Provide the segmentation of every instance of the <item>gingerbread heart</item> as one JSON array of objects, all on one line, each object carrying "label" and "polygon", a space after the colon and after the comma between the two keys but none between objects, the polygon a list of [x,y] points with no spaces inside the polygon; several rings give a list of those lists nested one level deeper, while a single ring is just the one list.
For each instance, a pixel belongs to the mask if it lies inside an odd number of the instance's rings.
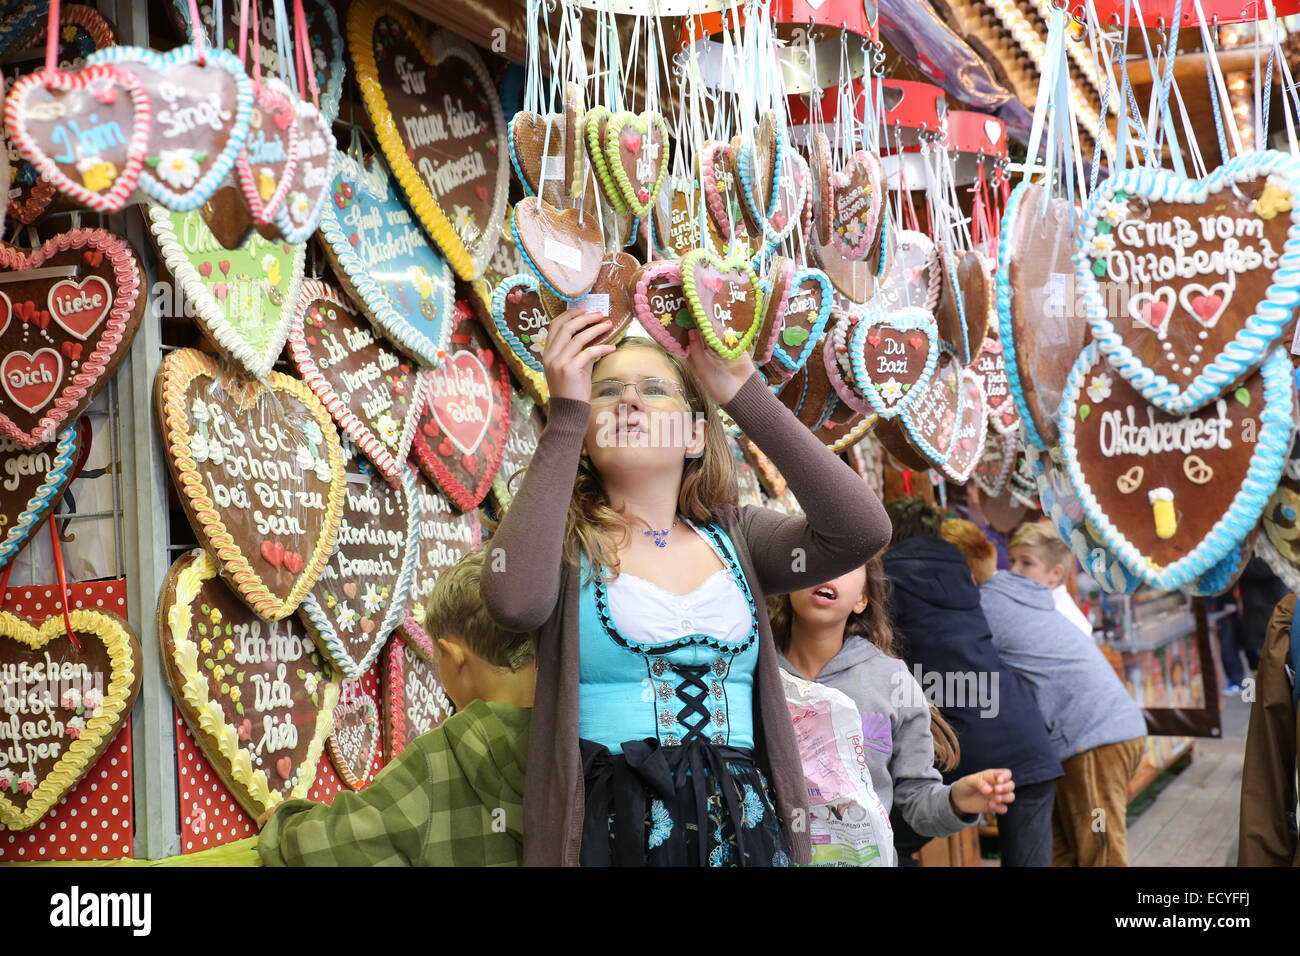
[{"label": "gingerbread heart", "polygon": [[653,241],[659,253],[666,258],[679,258],[703,244],[700,224],[702,192],[694,180],[677,177],[669,177],[662,188],[656,202],[651,220]]},{"label": "gingerbread heart", "polygon": [[982,384],[977,374],[967,367],[962,371],[961,387],[964,393],[964,399],[956,437],[949,455],[941,467],[943,474],[957,484],[965,484],[982,456],[988,432],[987,412]]},{"label": "gingerbread heart", "polygon": [[249,118],[249,132],[236,158],[235,169],[254,223],[262,225],[273,221],[283,204],[292,184],[297,163],[299,129],[296,119],[292,93],[278,80],[255,85],[253,103]]},{"label": "gingerbread heart", "polygon": [[985,393],[990,426],[997,434],[1018,434],[1020,421],[1019,411],[1011,395],[1002,343],[996,338],[990,337],[985,339],[977,356],[971,366],[981,378]]},{"label": "gingerbread heart", "polygon": [[[249,610],[219,576],[220,566],[207,551],[197,549],[181,556],[173,565],[165,582],[159,613],[163,663],[174,701],[196,742],[227,789],[250,815],[256,817],[287,799],[309,796],[332,724],[333,711],[339,697],[339,683],[324,656],[296,617],[267,622]],[[250,726],[246,735],[238,731],[246,720]]]},{"label": "gingerbread heart", "polygon": [[441,367],[431,372],[431,393],[413,443],[412,454],[424,472],[463,510],[475,509],[486,495],[499,468],[509,428],[511,391],[507,369],[493,349],[486,332],[466,309],[452,337],[452,350]]},{"label": "gingerbread heart", "polygon": [[879,218],[883,207],[882,179],[883,171],[878,156],[860,149],[838,170],[832,170],[830,183],[832,202],[830,216],[830,241],[836,252],[846,260],[859,261],[866,259],[878,237]]},{"label": "gingerbread heart", "polygon": [[479,547],[482,540],[482,527],[477,510],[458,512],[449,501],[426,476],[411,466],[411,472],[416,488],[416,500],[420,516],[420,530],[418,538],[416,567],[407,601],[405,618],[390,639],[390,644],[400,636],[406,643],[408,650],[425,659],[432,660],[433,645],[423,627],[426,604],[441,572],[453,566],[466,555]]},{"label": "gingerbread heart", "polygon": [[568,203],[571,188],[574,184],[575,164],[574,138],[568,135],[564,113],[550,114],[544,117],[532,112],[522,111],[514,115],[508,126],[510,157],[517,176],[527,195],[538,195],[539,191],[544,199],[557,208],[564,208]]},{"label": "gingerbread heart", "polygon": [[577,299],[592,288],[604,262],[603,239],[599,220],[576,208],[559,210],[537,197],[527,197],[516,204],[511,224],[514,241],[528,266],[555,296],[566,299]]},{"label": "gingerbread heart", "polygon": [[998,433],[994,431],[989,433],[979,460],[972,472],[971,477],[980,491],[992,498],[999,498],[1006,489],[1007,483],[1016,460],[1018,437],[1015,433]]},{"label": "gingerbread heart", "polygon": [[587,155],[603,199],[616,212],[621,214],[629,211],[616,181],[613,176],[606,152],[607,129],[611,114],[608,108],[602,105],[595,105],[584,114],[583,122]]},{"label": "gingerbread heart", "polygon": [[631,255],[623,251],[605,256],[595,281],[585,294],[571,301],[558,298],[543,287],[538,291],[544,307],[552,320],[570,309],[580,309],[599,313],[612,323],[611,330],[597,339],[596,343],[616,342],[625,335],[634,315],[633,296],[635,276],[641,264]]},{"label": "gingerbread heart", "polygon": [[336,548],[311,591],[304,596],[299,615],[341,673],[348,679],[357,680],[370,668],[391,633],[403,621],[407,597],[415,569],[419,524],[415,482],[408,469],[402,468],[396,488],[352,447],[346,468],[348,477]]},{"label": "gingerbread heart", "polygon": [[428,41],[420,24],[405,10],[383,0],[366,0],[350,5],[347,19],[348,45],[365,105],[388,163],[422,226],[442,250],[457,275],[468,281],[481,276],[500,236],[509,182],[505,123],[495,85],[473,45],[444,30]]},{"label": "gingerbread heart", "polygon": [[872,305],[885,312],[908,307],[923,309],[932,314],[938,302],[940,290],[941,274],[933,241],[926,234],[911,230],[894,230],[893,255],[884,279],[877,285]]},{"label": "gingerbread heart", "polygon": [[[300,6],[307,31],[310,68],[315,71],[319,110],[329,125],[337,117],[346,67],[343,55],[344,44],[335,12],[328,0],[304,0]],[[223,14],[222,33],[227,51],[235,52],[241,26],[241,9],[240,4],[200,5],[200,19],[209,44],[215,44],[217,33],[215,13]],[[262,81],[283,77],[296,68],[294,64],[281,61],[281,49],[274,40],[274,20],[265,13],[259,54]],[[173,0],[169,7],[177,26],[187,36],[191,34],[190,11],[188,0]],[[251,72],[257,64],[255,58],[248,56],[246,66]],[[311,96],[306,82],[301,82],[304,99]],[[63,15],[64,20],[72,10],[65,8]]]},{"label": "gingerbread heart", "polygon": [[[32,623],[8,611],[0,611],[0,690],[4,691],[7,738],[4,767],[0,767],[0,824],[11,830],[24,831],[39,822],[80,780],[114,739],[130,712],[141,683],[143,667],[140,643],[127,621],[109,612],[81,608],[40,620]],[[67,632],[69,620],[76,644]]]},{"label": "gingerbread heart", "polygon": [[814,208],[814,238],[820,245],[830,245],[831,241],[834,204],[832,147],[825,132],[818,131],[813,133],[809,141],[809,160]]},{"label": "gingerbread heart", "polygon": [[1007,484],[1007,490],[1013,499],[1028,508],[1039,509],[1050,519],[1081,565],[1107,593],[1131,594],[1142,582],[1098,536],[1093,525],[1086,517],[1082,503],[1072,488],[1066,474],[1060,448],[1055,447],[1048,450],[1024,449],[1018,454]]},{"label": "gingerbread heart", "polygon": [[778,187],[784,170],[787,153],[784,130],[776,120],[775,113],[765,112],[749,138],[741,137],[733,154],[735,168],[740,180],[742,196],[753,223],[763,224],[778,203]]},{"label": "gingerbread heart", "polygon": [[529,396],[514,392],[511,403],[511,425],[498,475],[493,484],[493,495],[501,512],[509,507],[524,471],[530,463],[536,451],[545,424],[537,404]]},{"label": "gingerbread heart", "polygon": [[782,329],[782,322],[796,270],[794,260],[778,256],[773,260],[768,276],[763,285],[763,320],[755,339],[752,359],[756,365],[762,365],[770,361]]},{"label": "gingerbread heart", "polygon": [[52,185],[79,204],[107,214],[127,206],[140,178],[149,144],[151,115],[148,96],[135,76],[108,64],[72,72],[57,70],[30,74],[16,81],[5,102],[5,126],[17,150]]},{"label": "gingerbread heart", "polygon": [[881,431],[881,439],[887,449],[903,462],[908,453],[897,440],[900,436],[921,460],[936,468],[946,463],[958,438],[959,425],[963,418],[966,395],[961,386],[961,364],[951,350],[941,345],[934,372],[917,397],[909,401],[896,418],[901,430]]},{"label": "gingerbread heart", "polygon": [[763,368],[770,383],[787,380],[804,366],[825,331],[833,305],[833,292],[830,281],[822,271],[811,268],[797,269],[791,281],[781,319],[781,330],[775,342],[771,359]]},{"label": "gingerbread heart", "polygon": [[855,379],[848,353],[848,343],[852,332],[860,322],[862,316],[837,310],[832,312],[823,348],[822,358],[839,402],[864,414],[871,413],[871,408],[858,392],[861,387]]},{"label": "gingerbread heart", "polygon": [[878,423],[878,417],[873,413],[864,413],[852,408],[842,401],[838,401],[831,408],[824,421],[813,433],[833,452],[838,453],[848,450],[866,437]]},{"label": "gingerbread heart", "polygon": [[264,382],[240,379],[222,370],[212,357],[189,348],[168,353],[160,365],[157,384],[160,429],[181,502],[200,542],[220,559],[223,573],[247,605],[267,620],[279,620],[292,614],[323,571],[337,540],[346,480],[343,454],[336,429],[323,405],[302,382],[273,371]]},{"label": "gingerbread heart", "polygon": [[667,173],[669,157],[667,124],[658,112],[646,111],[639,114],[624,111],[612,114],[609,118],[604,138],[608,170],[618,187],[623,202],[638,217],[645,217],[654,205]]},{"label": "gingerbread heart", "polygon": [[77,471],[83,451],[83,433],[78,424],[74,423],[60,431],[52,443],[33,449],[24,449],[7,438],[0,438],[0,474],[4,474],[3,489],[0,493],[0,515],[3,519],[3,536],[0,540],[0,569],[8,566],[53,510]]},{"label": "gingerbread heart", "polygon": [[775,249],[805,224],[809,222],[811,197],[809,168],[803,157],[791,148],[785,148],[782,155],[781,170],[774,202],[761,220],[764,240],[768,249]]},{"label": "gingerbread heart", "polygon": [[870,312],[859,321],[848,344],[848,357],[854,381],[872,411],[885,420],[895,418],[911,405],[921,400],[935,371],[940,352],[937,329],[924,310],[914,307],[890,313]]},{"label": "gingerbread heart", "polygon": [[87,66],[111,65],[134,76],[147,95],[152,111],[150,136],[138,190],[167,208],[181,212],[193,210],[209,199],[231,171],[247,137],[254,95],[253,86],[238,58],[225,51],[184,46],[163,55],[143,47],[114,46],[96,52],[87,59]]},{"label": "gingerbread heart", "polygon": [[853,303],[864,304],[873,297],[875,286],[874,270],[868,262],[844,259],[831,243],[821,243],[814,233],[809,248],[809,259],[823,270],[836,290]]},{"label": "gingerbread heart", "polygon": [[1039,449],[1056,445],[1059,437],[1056,422],[1062,389],[1073,365],[1088,338],[1088,322],[1075,312],[1070,282],[1075,270],[1071,260],[1075,247],[1077,218],[1066,201],[1050,199],[1042,187],[1025,181],[1015,188],[1008,200],[1001,227],[997,281],[999,339],[1003,344],[1010,390],[1021,414],[1027,444]]},{"label": "gingerbread heart", "polygon": [[0,434],[30,449],[53,440],[57,431],[79,416],[108,381],[130,346],[145,307],[141,269],[128,243],[104,230],[82,228],[55,235],[31,252],[0,243],[0,321],[0,382],[4,394],[0,406]]},{"label": "gingerbread heart", "polygon": [[1095,342],[1084,350],[1069,377],[1061,406],[1060,432],[1066,475],[1099,539],[1142,581],[1161,590],[1172,590],[1189,583],[1222,561],[1259,519],[1280,478],[1291,446],[1295,383],[1285,350],[1275,349],[1259,371],[1231,393],[1196,411],[1178,417],[1152,407],[1107,361]]},{"label": "gingerbread heart", "polygon": [[344,152],[335,153],[335,175],[331,200],[322,213],[320,229],[326,253],[342,283],[365,310],[372,322],[403,352],[427,366],[436,366],[445,354],[453,321],[454,286],[451,268],[435,246],[428,241],[397,194],[381,159],[374,157],[364,164]]},{"label": "gingerbread heart", "polygon": [[993,292],[995,280],[995,267],[992,260],[977,251],[968,251],[959,259],[957,272],[958,291],[963,305],[963,315],[967,324],[966,337],[969,348],[969,354],[966,359],[968,364],[977,356],[988,332],[993,306]]},{"label": "gingerbread heart", "polygon": [[406,469],[405,464],[422,409],[428,400],[430,385],[428,373],[420,369],[376,335],[342,292],[325,282],[313,279],[304,281],[289,338],[289,353],[304,382],[319,398],[341,430],[390,481],[399,481]]},{"label": "gingerbread heart", "polygon": [[682,261],[681,267],[683,286],[694,322],[707,344],[725,359],[734,359],[750,349],[763,320],[763,295],[756,275],[748,260],[743,258],[721,259],[707,250],[697,250],[688,254]]},{"label": "gingerbread heart", "polygon": [[492,292],[491,312],[493,323],[488,329],[493,339],[507,351],[514,354],[527,368],[539,373],[543,372],[541,360],[549,331],[550,317],[544,307],[536,277],[531,274],[518,274],[503,279]]},{"label": "gingerbread heart", "polygon": [[362,790],[372,777],[375,758],[378,754],[382,737],[379,709],[375,699],[351,681],[344,681],[338,704],[334,707],[332,727],[328,740],[330,756],[341,780],[352,790]]},{"label": "gingerbread heart", "polygon": [[149,226],[161,256],[193,307],[196,320],[224,353],[255,378],[265,378],[283,351],[298,300],[307,247],[269,241],[252,231],[237,249],[225,249],[212,234],[199,211],[177,212],[156,204],[149,209]]},{"label": "gingerbread heart", "polygon": [[1300,160],[1284,152],[1262,151],[1235,157],[1202,180],[1190,180],[1168,171],[1127,170],[1107,180],[1094,195],[1082,228],[1075,277],[1093,337],[1114,368],[1157,408],[1176,414],[1200,409],[1226,393],[1261,364],[1276,342],[1289,341],[1300,291]]},{"label": "gingerbread heart", "polygon": [[741,186],[734,168],[730,144],[706,142],[697,155],[698,178],[703,193],[709,221],[721,240],[720,251],[731,248],[732,244],[748,245],[760,241],[762,236],[751,237],[747,227]]},{"label": "gingerbread heart", "polygon": [[680,261],[670,259],[655,261],[641,267],[636,274],[633,283],[633,302],[636,315],[643,329],[667,351],[684,358],[689,352],[689,330],[695,327],[683,285]]},{"label": "gingerbread heart", "polygon": [[316,232],[333,187],[336,144],[328,119],[314,104],[300,100],[294,100],[294,121],[297,131],[297,156],[285,199],[274,216],[274,227],[285,241],[295,244],[304,243]]},{"label": "gingerbread heart", "polygon": [[941,340],[955,351],[959,360],[965,365],[971,360],[971,337],[965,310],[965,305],[960,289],[957,267],[957,257],[947,242],[940,240],[936,244],[936,254],[940,269],[940,295],[934,314]]},{"label": "gingerbread heart", "polygon": [[388,645],[384,669],[384,728],[387,754],[389,761],[400,755],[414,738],[442,725],[455,709],[441,681],[437,664],[410,652],[410,648],[400,635],[395,635]]}]

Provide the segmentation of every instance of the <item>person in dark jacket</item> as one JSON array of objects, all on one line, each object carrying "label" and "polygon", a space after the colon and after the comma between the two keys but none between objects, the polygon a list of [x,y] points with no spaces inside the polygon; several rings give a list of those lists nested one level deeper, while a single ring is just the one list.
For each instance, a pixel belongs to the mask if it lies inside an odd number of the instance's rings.
[{"label": "person in dark jacket", "polygon": [[1241,625],[1238,642],[1251,670],[1258,670],[1266,631],[1277,604],[1289,593],[1287,586],[1282,582],[1262,558],[1254,555],[1248,562],[1239,579],[1238,586],[1242,601]]},{"label": "person in dark jacket", "polygon": [[[943,516],[932,506],[917,498],[902,498],[886,506],[893,525],[893,541],[883,557],[884,569],[894,585],[889,608],[907,665],[956,732],[961,748],[961,762],[943,776],[946,784],[985,766],[1009,767],[1016,782],[1016,801],[999,821],[999,844],[1003,866],[1050,866],[1052,861],[1052,814],[1056,779],[1063,775],[1047,734],[1046,724],[1028,687],[1017,673],[1002,664],[981,607],[979,591],[961,551],[938,536]],[[925,844],[900,818],[894,816],[895,842],[900,858]]]}]

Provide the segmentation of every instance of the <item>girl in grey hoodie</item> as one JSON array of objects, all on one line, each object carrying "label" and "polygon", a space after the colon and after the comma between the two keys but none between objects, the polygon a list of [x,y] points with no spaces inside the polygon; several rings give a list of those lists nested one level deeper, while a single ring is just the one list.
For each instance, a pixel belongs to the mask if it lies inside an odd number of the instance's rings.
[{"label": "girl in grey hoodie", "polygon": [[790,673],[843,691],[857,704],[863,723],[862,746],[876,793],[888,812],[896,802],[905,820],[919,835],[944,837],[975,823],[980,812],[1006,813],[1006,805],[1015,799],[1010,770],[992,769],[973,773],[945,786],[936,765],[936,749],[955,766],[957,741],[943,719],[934,711],[940,746],[931,730],[932,710],[918,681],[894,654],[894,637],[886,609],[888,581],[878,558],[823,585],[769,599],[769,613],[782,667]]}]

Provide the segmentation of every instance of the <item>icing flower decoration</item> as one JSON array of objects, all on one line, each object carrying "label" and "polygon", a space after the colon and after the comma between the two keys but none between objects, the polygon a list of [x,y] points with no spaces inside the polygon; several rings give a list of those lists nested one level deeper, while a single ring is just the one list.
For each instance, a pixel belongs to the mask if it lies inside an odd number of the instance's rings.
[{"label": "icing flower decoration", "polygon": [[372,614],[378,609],[382,602],[375,585],[372,583],[368,585],[363,597],[364,608],[367,615]]},{"label": "icing flower decoration", "polygon": [[338,605],[336,619],[340,630],[346,632],[350,632],[353,628],[359,619],[359,614],[345,601]]},{"label": "icing flower decoration", "polygon": [[209,616],[211,621],[214,625],[219,623],[222,619],[222,615],[219,609],[213,606]]},{"label": "icing flower decoration", "polygon": [[1112,234],[1106,233],[1098,233],[1091,239],[1091,249],[1094,254],[1104,254],[1109,252],[1115,248],[1115,240]]},{"label": "icing flower decoration", "polygon": [[337,603],[337,597],[332,593],[326,594],[326,605],[328,609],[333,609]]},{"label": "icing flower decoration", "polygon": [[1106,400],[1111,394],[1111,377],[1105,373],[1101,373],[1091,378],[1086,390],[1087,394],[1091,401],[1099,403]]},{"label": "icing flower decoration", "polygon": [[1115,199],[1110,201],[1107,205],[1103,213],[1103,219],[1108,223],[1115,225],[1127,217],[1128,213],[1127,201]]},{"label": "icing flower decoration", "polygon": [[240,701],[242,694],[239,685],[231,686],[229,697],[232,702],[237,703]]},{"label": "icing flower decoration", "polygon": [[385,413],[379,417],[376,423],[379,435],[382,440],[389,444],[396,444],[400,439],[398,423],[391,415]]},{"label": "icing flower decoration", "polygon": [[530,336],[530,342],[529,347],[540,355],[543,351],[547,342],[549,333],[549,325],[538,330]]},{"label": "icing flower decoration", "polygon": [[153,166],[159,178],[174,189],[189,189],[200,175],[199,155],[192,148],[162,149]]},{"label": "icing flower decoration", "polygon": [[1266,184],[1262,193],[1255,203],[1255,212],[1262,219],[1270,220],[1274,218],[1280,213],[1289,212],[1293,207],[1292,195],[1275,182],[1270,181]]},{"label": "icing flower decoration", "polygon": [[328,461],[324,458],[316,458],[314,472],[318,480],[326,484],[330,483],[333,474]]},{"label": "icing flower decoration", "polygon": [[323,440],[323,435],[318,423],[313,419],[307,419],[302,426],[303,433],[309,443],[314,446],[320,444]]},{"label": "icing flower decoration", "polygon": [[200,642],[200,649],[202,653],[206,654],[211,653],[212,647],[211,641],[205,637]]},{"label": "icing flower decoration", "polygon": [[352,191],[349,185],[337,179],[333,192],[333,199],[336,206],[340,210],[346,210],[350,203],[352,196]]},{"label": "icing flower decoration", "polygon": [[294,454],[295,462],[303,471],[313,469],[315,458],[307,447],[299,445]]},{"label": "icing flower decoration", "polygon": [[34,772],[29,770],[23,773],[18,779],[18,790],[30,795],[36,789],[37,781]]},{"label": "icing flower decoration", "polygon": [[727,329],[723,336],[723,342],[728,349],[735,349],[739,343],[739,338],[732,329]]},{"label": "icing flower decoration", "polygon": [[201,398],[196,397],[193,401],[191,415],[192,419],[197,423],[207,423],[210,419],[209,409],[207,403]]},{"label": "icing flower decoration", "polygon": [[379,594],[382,599],[387,600],[389,596],[389,588],[386,584],[380,588]]},{"label": "icing flower decoration", "polygon": [[317,674],[313,673],[307,673],[304,679],[304,689],[308,695],[314,694],[319,684],[319,678]]},{"label": "icing flower decoration", "polygon": [[83,705],[86,711],[91,716],[97,716],[103,702],[103,693],[97,688],[91,688],[84,693],[83,700]]},{"label": "icing flower decoration", "polygon": [[880,396],[885,400],[889,402],[895,402],[902,398],[904,393],[901,383],[892,377],[877,386]]},{"label": "icing flower decoration", "polygon": [[215,440],[207,443],[207,456],[209,461],[214,465],[221,465],[224,461],[226,456],[224,446],[219,442]]},{"label": "icing flower decoration", "polygon": [[227,638],[224,642],[222,648],[227,654],[233,653],[234,649],[234,645],[231,639]]},{"label": "icing flower decoration", "polygon": [[264,256],[261,264],[268,280],[272,286],[279,286],[282,276],[279,262],[273,253],[269,253]]},{"label": "icing flower decoration", "polygon": [[288,211],[292,220],[298,224],[302,224],[306,219],[311,208],[310,202],[306,194],[301,192],[293,192],[288,199]]},{"label": "icing flower decoration", "polygon": [[207,461],[209,456],[209,444],[205,435],[201,433],[196,433],[191,436],[190,447],[190,454],[195,463],[201,463]]},{"label": "icing flower decoration", "polygon": [[8,790],[12,792],[14,779],[14,775],[12,771],[8,769],[0,770],[0,791]]},{"label": "icing flower decoration", "polygon": [[65,726],[65,732],[66,736],[76,739],[85,731],[85,721],[80,717],[72,717],[67,722]]},{"label": "icing flower decoration", "polygon": [[63,693],[60,702],[62,708],[68,710],[76,710],[80,702],[80,695],[77,689],[73,688],[66,688]]}]

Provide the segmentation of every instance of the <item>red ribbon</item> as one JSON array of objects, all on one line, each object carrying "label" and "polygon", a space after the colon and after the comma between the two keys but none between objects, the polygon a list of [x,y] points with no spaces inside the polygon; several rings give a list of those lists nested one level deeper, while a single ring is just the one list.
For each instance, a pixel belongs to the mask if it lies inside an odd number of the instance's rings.
[{"label": "red ribbon", "polygon": [[69,609],[70,605],[65,572],[55,517],[52,513],[49,517],[49,523],[57,577],[59,588],[61,593],[63,617],[68,638],[79,654],[82,652],[82,647],[72,628]]}]

